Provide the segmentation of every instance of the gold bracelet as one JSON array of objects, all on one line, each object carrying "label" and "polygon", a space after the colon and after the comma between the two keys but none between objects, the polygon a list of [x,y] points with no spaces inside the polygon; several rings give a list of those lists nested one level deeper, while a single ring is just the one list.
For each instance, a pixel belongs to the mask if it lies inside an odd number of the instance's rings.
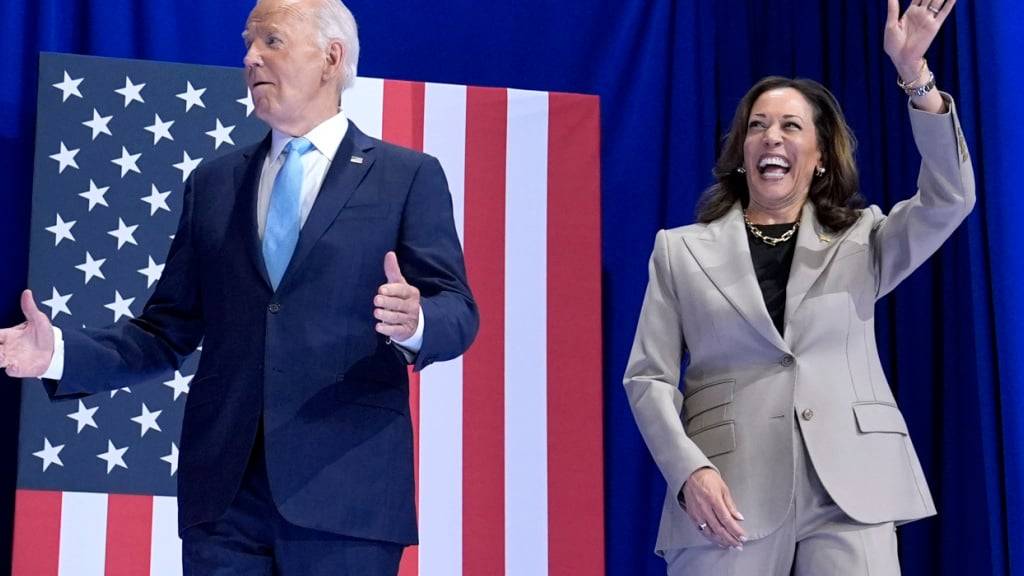
[{"label": "gold bracelet", "polygon": [[915,90],[922,85],[927,83],[927,79],[923,84],[917,84],[923,75],[927,67],[927,60],[922,57],[922,65],[919,71],[913,80],[908,82],[903,80],[898,74],[897,77],[897,83],[900,88],[909,93],[909,91]]}]

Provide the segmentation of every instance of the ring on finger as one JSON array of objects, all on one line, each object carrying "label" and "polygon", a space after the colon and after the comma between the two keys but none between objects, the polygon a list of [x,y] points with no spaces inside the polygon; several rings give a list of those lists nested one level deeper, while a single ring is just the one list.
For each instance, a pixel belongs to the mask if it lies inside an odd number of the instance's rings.
[{"label": "ring on finger", "polygon": [[933,6],[929,5],[926,10],[930,11],[933,15],[938,15],[940,11],[941,10]]},{"label": "ring on finger", "polygon": [[709,525],[705,522],[702,522],[697,526],[698,530],[703,531],[701,532],[705,531],[708,526]]}]

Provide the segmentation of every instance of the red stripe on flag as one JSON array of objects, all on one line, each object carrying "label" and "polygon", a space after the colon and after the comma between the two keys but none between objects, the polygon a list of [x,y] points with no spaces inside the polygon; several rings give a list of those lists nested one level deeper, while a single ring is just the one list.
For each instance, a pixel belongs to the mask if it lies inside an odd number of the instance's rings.
[{"label": "red stripe on flag", "polygon": [[148,495],[109,494],[108,501],[105,572],[106,576],[131,576],[150,573],[150,564],[152,529],[153,497]]},{"label": "red stripe on flag", "polygon": [[600,110],[598,97],[551,93],[549,101],[548,202],[548,303],[548,380],[549,574],[605,574],[604,560],[601,297],[600,252]]},{"label": "red stripe on flag", "polygon": [[463,429],[463,575],[504,575],[505,557],[504,415],[505,241],[506,150],[508,97],[505,89],[468,87],[467,96],[465,202],[465,252],[469,279],[480,313],[480,329],[474,344],[463,357],[464,396]]},{"label": "red stripe on flag", "polygon": [[[419,82],[385,81],[383,101],[383,140],[421,152],[423,147],[424,106],[425,84]],[[419,496],[419,431],[420,375],[409,369],[410,409],[413,431],[414,457],[414,465],[416,484],[416,501],[418,510]],[[410,546],[405,549],[399,569],[399,576],[418,576],[418,547]]]},{"label": "red stripe on flag", "polygon": [[423,147],[424,119],[424,106],[425,84],[420,82],[392,81],[387,79],[384,83],[383,102],[383,140],[394,144],[421,151]]},{"label": "red stripe on flag", "polygon": [[60,523],[62,504],[62,493],[52,491],[16,490],[12,569],[11,576],[56,576],[58,572],[60,533]]},{"label": "red stripe on flag", "polygon": [[[409,401],[413,432],[414,454],[414,465],[416,484],[416,501],[417,511],[419,508],[419,473],[420,451],[419,447],[420,425],[420,375],[414,372],[410,366],[409,373],[410,396]],[[398,576],[417,576],[419,571],[418,558],[418,546],[410,546],[404,549],[399,569]]]}]

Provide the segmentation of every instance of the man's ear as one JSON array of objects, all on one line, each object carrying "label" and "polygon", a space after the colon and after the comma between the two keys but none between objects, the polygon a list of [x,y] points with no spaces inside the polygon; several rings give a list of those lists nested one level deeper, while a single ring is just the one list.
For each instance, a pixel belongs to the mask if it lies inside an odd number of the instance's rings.
[{"label": "man's ear", "polygon": [[325,58],[325,64],[323,74],[323,80],[327,80],[333,77],[337,78],[345,72],[342,70],[343,62],[343,53],[344,49],[340,41],[331,41],[327,47]]}]

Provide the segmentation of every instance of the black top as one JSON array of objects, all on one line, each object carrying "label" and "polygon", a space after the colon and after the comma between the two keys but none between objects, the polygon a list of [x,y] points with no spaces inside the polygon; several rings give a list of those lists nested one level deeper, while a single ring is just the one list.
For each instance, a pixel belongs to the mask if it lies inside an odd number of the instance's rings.
[{"label": "black top", "polygon": [[[785,242],[772,246],[755,237],[747,227],[747,236],[755,272],[767,309],[779,334],[783,336],[786,295],[786,289],[796,244],[796,233]],[[756,225],[763,234],[770,237],[779,237],[792,227],[793,223],[786,224]]]}]

